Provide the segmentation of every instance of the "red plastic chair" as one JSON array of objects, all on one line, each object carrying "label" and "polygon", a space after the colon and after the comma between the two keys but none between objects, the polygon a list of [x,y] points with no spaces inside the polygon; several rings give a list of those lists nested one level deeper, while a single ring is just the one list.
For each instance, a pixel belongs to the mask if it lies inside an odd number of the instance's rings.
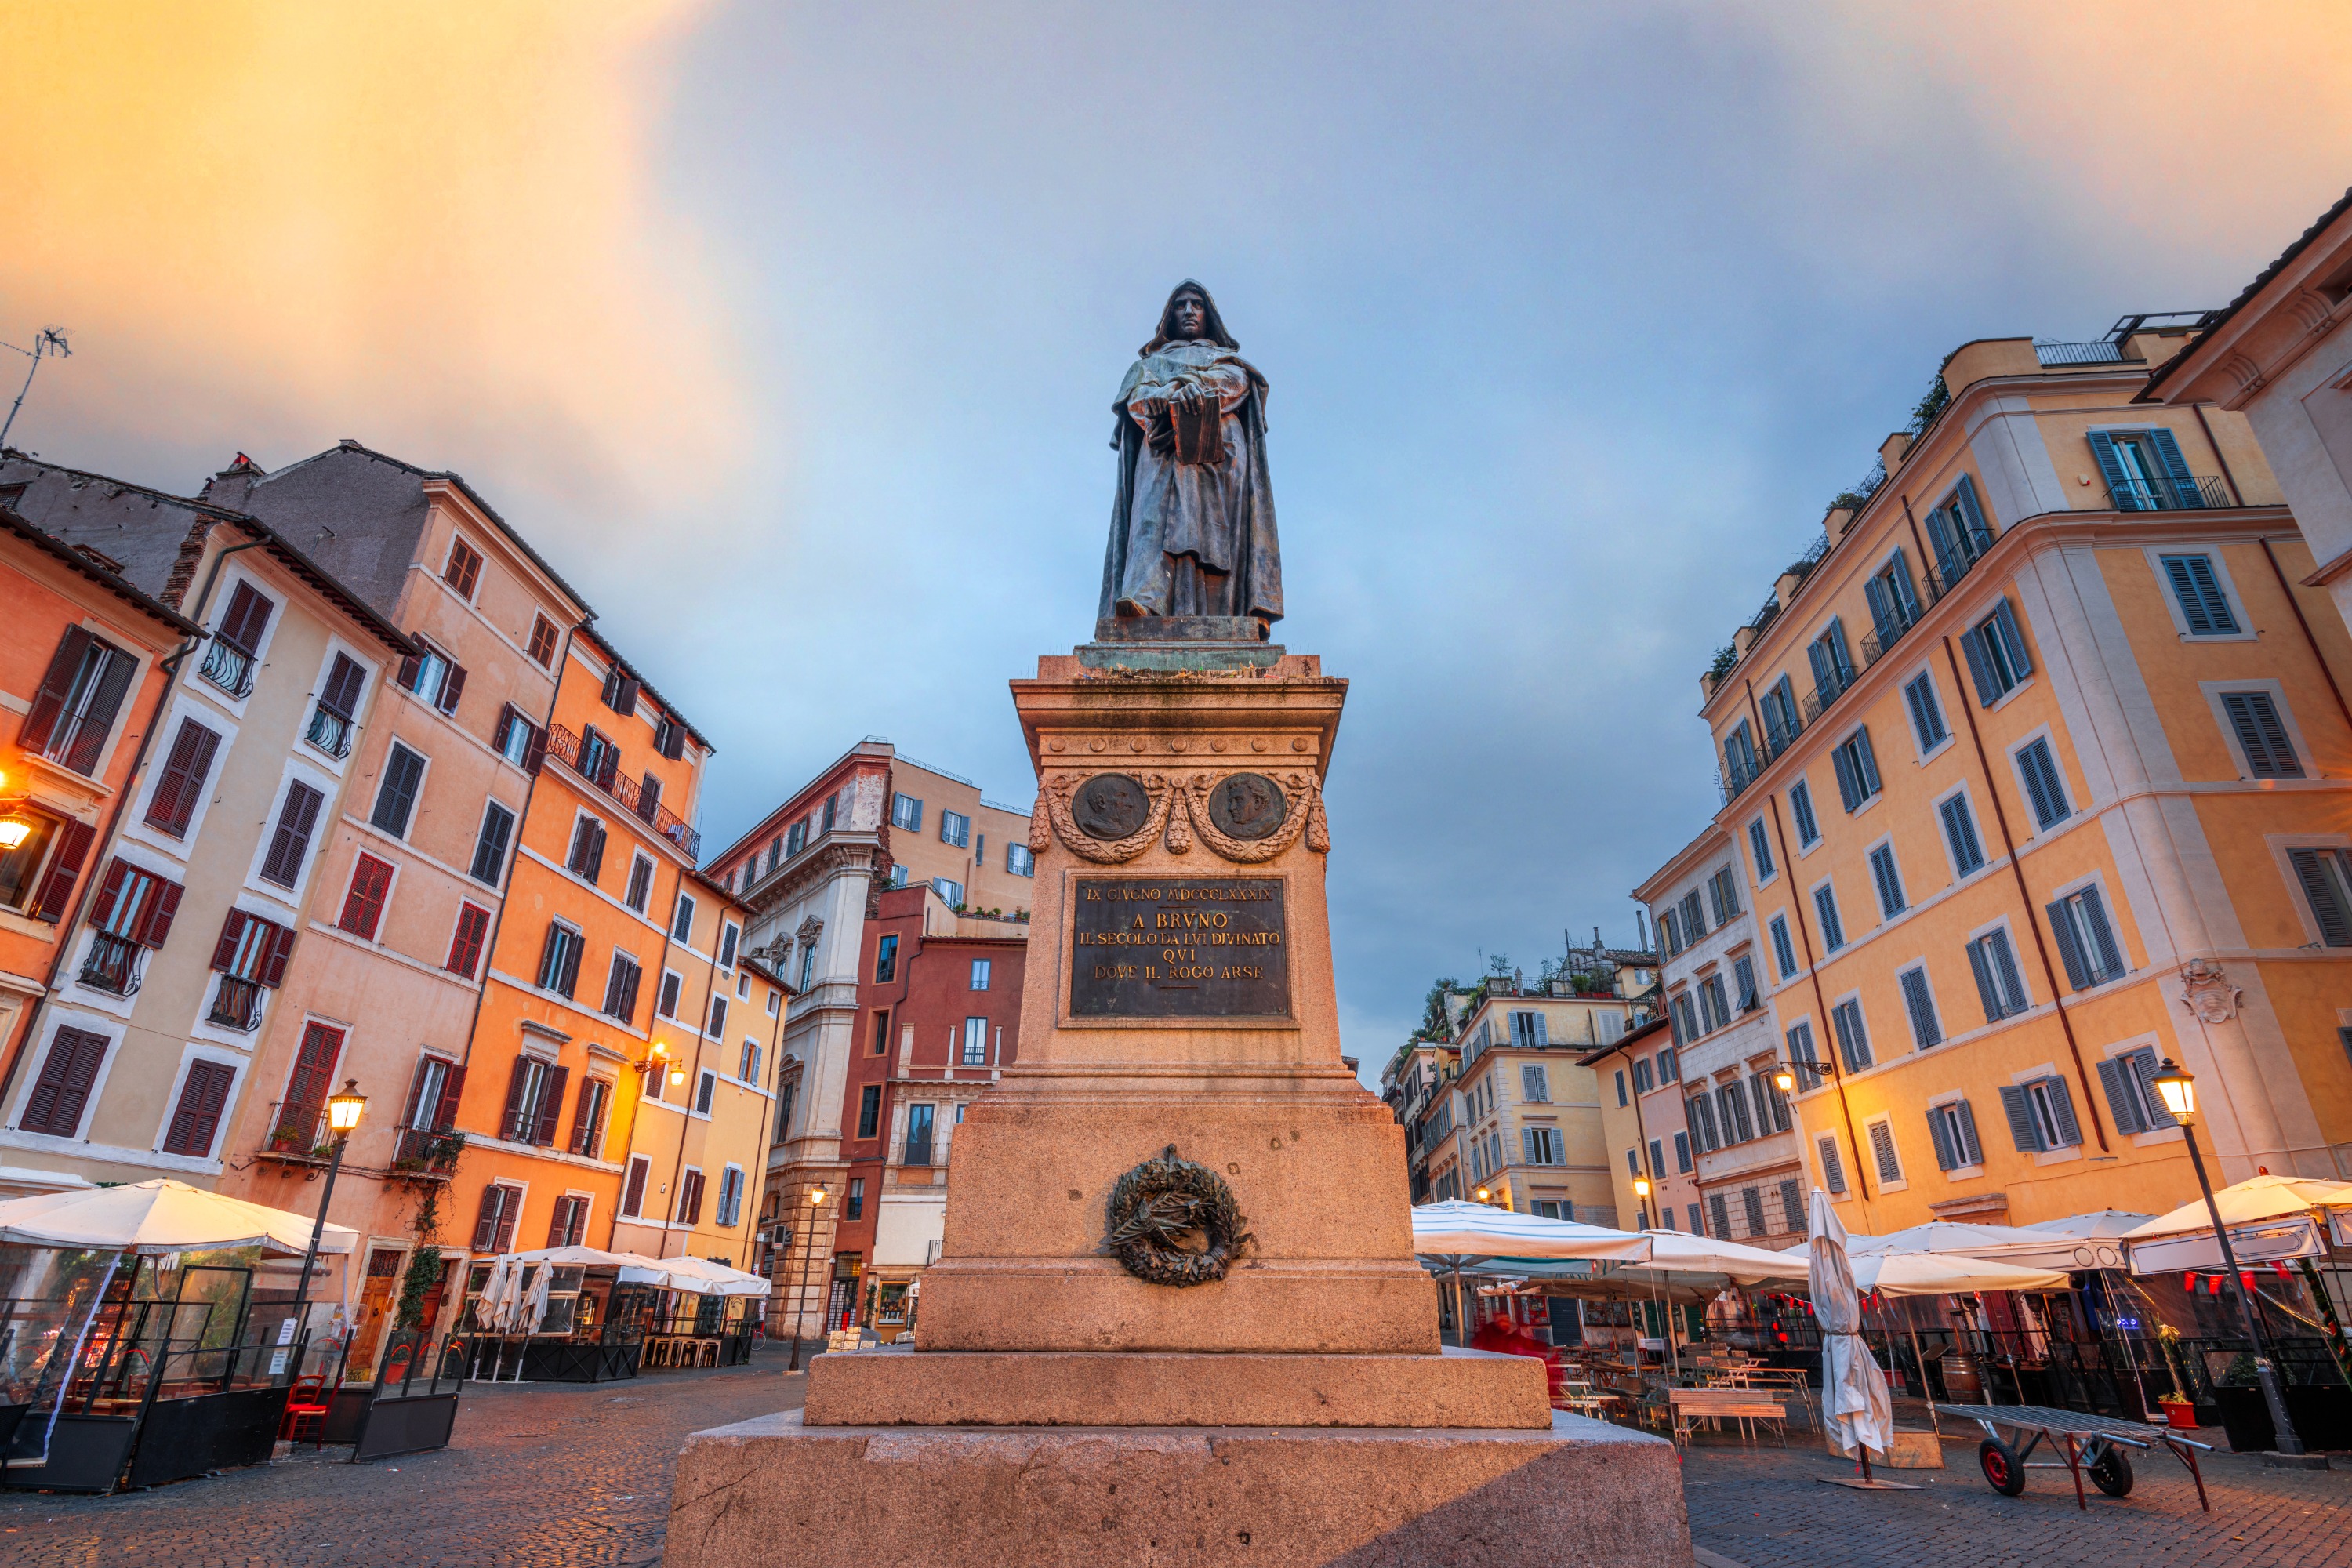
[{"label": "red plastic chair", "polygon": [[307,1438],[314,1442],[314,1449],[323,1447],[323,1429],[331,1405],[324,1375],[304,1373],[290,1385],[288,1404],[278,1434],[279,1440],[298,1442]]}]

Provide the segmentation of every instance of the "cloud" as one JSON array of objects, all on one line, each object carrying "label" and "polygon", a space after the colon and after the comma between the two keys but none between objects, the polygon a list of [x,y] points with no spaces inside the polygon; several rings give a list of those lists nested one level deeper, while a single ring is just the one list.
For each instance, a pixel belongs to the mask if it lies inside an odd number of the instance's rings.
[{"label": "cloud", "polygon": [[0,143],[9,147],[8,242],[0,247],[0,335],[22,342],[47,321],[75,329],[76,359],[49,371],[13,438],[34,447],[64,430],[89,446],[165,442],[223,461],[238,446],[279,462],[343,435],[595,509],[722,468],[741,451],[749,428],[716,295],[693,234],[665,210],[652,174],[672,47],[702,10],[691,0],[591,5],[507,0],[400,5],[222,3],[10,6],[0,28],[10,86],[0,97]]}]

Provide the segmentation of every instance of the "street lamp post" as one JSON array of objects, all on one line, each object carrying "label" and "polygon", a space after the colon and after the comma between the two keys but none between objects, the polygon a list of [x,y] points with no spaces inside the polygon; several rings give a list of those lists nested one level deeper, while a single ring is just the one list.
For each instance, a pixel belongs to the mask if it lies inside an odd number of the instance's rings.
[{"label": "street lamp post", "polygon": [[806,1227],[808,1236],[803,1279],[793,1318],[793,1334],[787,1372],[797,1372],[810,1275],[816,1248],[818,1211],[829,1196],[821,1183],[808,1195],[809,1212]]},{"label": "street lamp post", "polygon": [[1633,1188],[1638,1201],[1637,1211],[1641,1218],[1642,1229],[1651,1228],[1648,1203],[1654,1188],[1650,1177],[1637,1174],[1633,1178]]},{"label": "street lamp post", "polygon": [[2197,1108],[2192,1076],[2167,1056],[2153,1081],[2160,1098],[2181,1129],[2221,1255],[2230,1289],[2234,1293],[2251,1342],[2257,1374],[2273,1426],[2276,1452],[2301,1456],[2305,1449],[2290,1419],[2262,1324],[2244,1283],[2203,1162],[2191,1121]]},{"label": "street lamp post", "polygon": [[328,1099],[329,1125],[335,1134],[332,1153],[318,1213],[304,1258],[297,1297],[297,1313],[299,1317],[307,1302],[307,1292],[327,1221],[332,1195],[350,1134],[361,1121],[367,1098],[356,1091],[356,1079],[347,1079],[343,1091]]}]

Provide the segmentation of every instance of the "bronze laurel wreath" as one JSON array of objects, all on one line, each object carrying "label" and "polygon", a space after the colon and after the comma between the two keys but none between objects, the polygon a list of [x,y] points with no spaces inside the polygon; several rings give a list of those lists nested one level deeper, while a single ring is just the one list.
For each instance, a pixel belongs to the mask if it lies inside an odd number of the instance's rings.
[{"label": "bronze laurel wreath", "polygon": [[[1131,1274],[1149,1282],[1182,1287],[1220,1280],[1253,1237],[1242,1228],[1245,1221],[1227,1184],[1211,1168],[1180,1158],[1172,1143],[1160,1156],[1134,1167],[1118,1179],[1108,1200],[1106,1251],[1116,1257]],[[1196,1232],[1206,1245],[1199,1251],[1182,1243]]]}]

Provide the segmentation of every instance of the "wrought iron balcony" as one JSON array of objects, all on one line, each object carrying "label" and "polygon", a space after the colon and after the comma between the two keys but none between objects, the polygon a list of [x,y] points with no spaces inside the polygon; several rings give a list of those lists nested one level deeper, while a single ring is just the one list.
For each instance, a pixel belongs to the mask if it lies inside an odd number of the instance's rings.
[{"label": "wrought iron balcony", "polygon": [[448,1178],[466,1145],[466,1133],[454,1129],[414,1127],[401,1129],[396,1141],[392,1167],[395,1174],[414,1178]]},{"label": "wrought iron balcony", "polygon": [[321,701],[316,704],[305,735],[308,742],[331,757],[341,759],[348,754],[352,743],[353,722],[351,717]]},{"label": "wrought iron balcony", "polygon": [[546,754],[563,763],[572,773],[607,795],[675,846],[690,859],[699,861],[700,834],[655,799],[647,801],[637,781],[617,771],[617,751],[608,746],[583,763],[581,737],[562,726],[553,726],[547,731]]},{"label": "wrought iron balcony", "polygon": [[254,685],[255,655],[231,641],[216,636],[211,641],[199,670],[201,675],[232,698],[242,699],[250,693]]},{"label": "wrought iron balcony", "polygon": [[333,1135],[323,1102],[275,1102],[265,1153],[281,1159],[322,1163],[331,1155]]},{"label": "wrought iron balcony", "polygon": [[81,984],[126,997],[138,992],[142,980],[141,947],[131,940],[101,931],[92,931],[92,941],[78,978]]},{"label": "wrought iron balcony", "polygon": [[1803,701],[1802,713],[1803,723],[1811,724],[1846,690],[1851,689],[1856,678],[1853,669],[1833,668],[1825,681],[1818,685]]},{"label": "wrought iron balcony", "polygon": [[2109,509],[2120,511],[2137,511],[2228,508],[2234,504],[2222,479],[2213,475],[2137,479],[2108,488]]},{"label": "wrought iron balcony", "polygon": [[1995,542],[1995,536],[1990,530],[1969,529],[1959,532],[1957,541],[1960,553],[1942,559],[1926,574],[1930,604],[1937,602],[1967,576],[1977,562]]},{"label": "wrought iron balcony", "polygon": [[2038,363],[2042,367],[2136,363],[2143,363],[2141,356],[2127,352],[2123,342],[2108,339],[2095,341],[2067,342],[2037,342],[2033,345]]},{"label": "wrought iron balcony", "polygon": [[1874,634],[1864,637],[1861,643],[1864,668],[1871,668],[1916,625],[1924,614],[1923,605],[1904,600],[1895,605],[1894,614],[1888,620],[1878,625]]},{"label": "wrought iron balcony", "polygon": [[264,988],[256,982],[222,973],[208,1016],[209,1022],[248,1033],[258,1026],[263,1010]]}]

